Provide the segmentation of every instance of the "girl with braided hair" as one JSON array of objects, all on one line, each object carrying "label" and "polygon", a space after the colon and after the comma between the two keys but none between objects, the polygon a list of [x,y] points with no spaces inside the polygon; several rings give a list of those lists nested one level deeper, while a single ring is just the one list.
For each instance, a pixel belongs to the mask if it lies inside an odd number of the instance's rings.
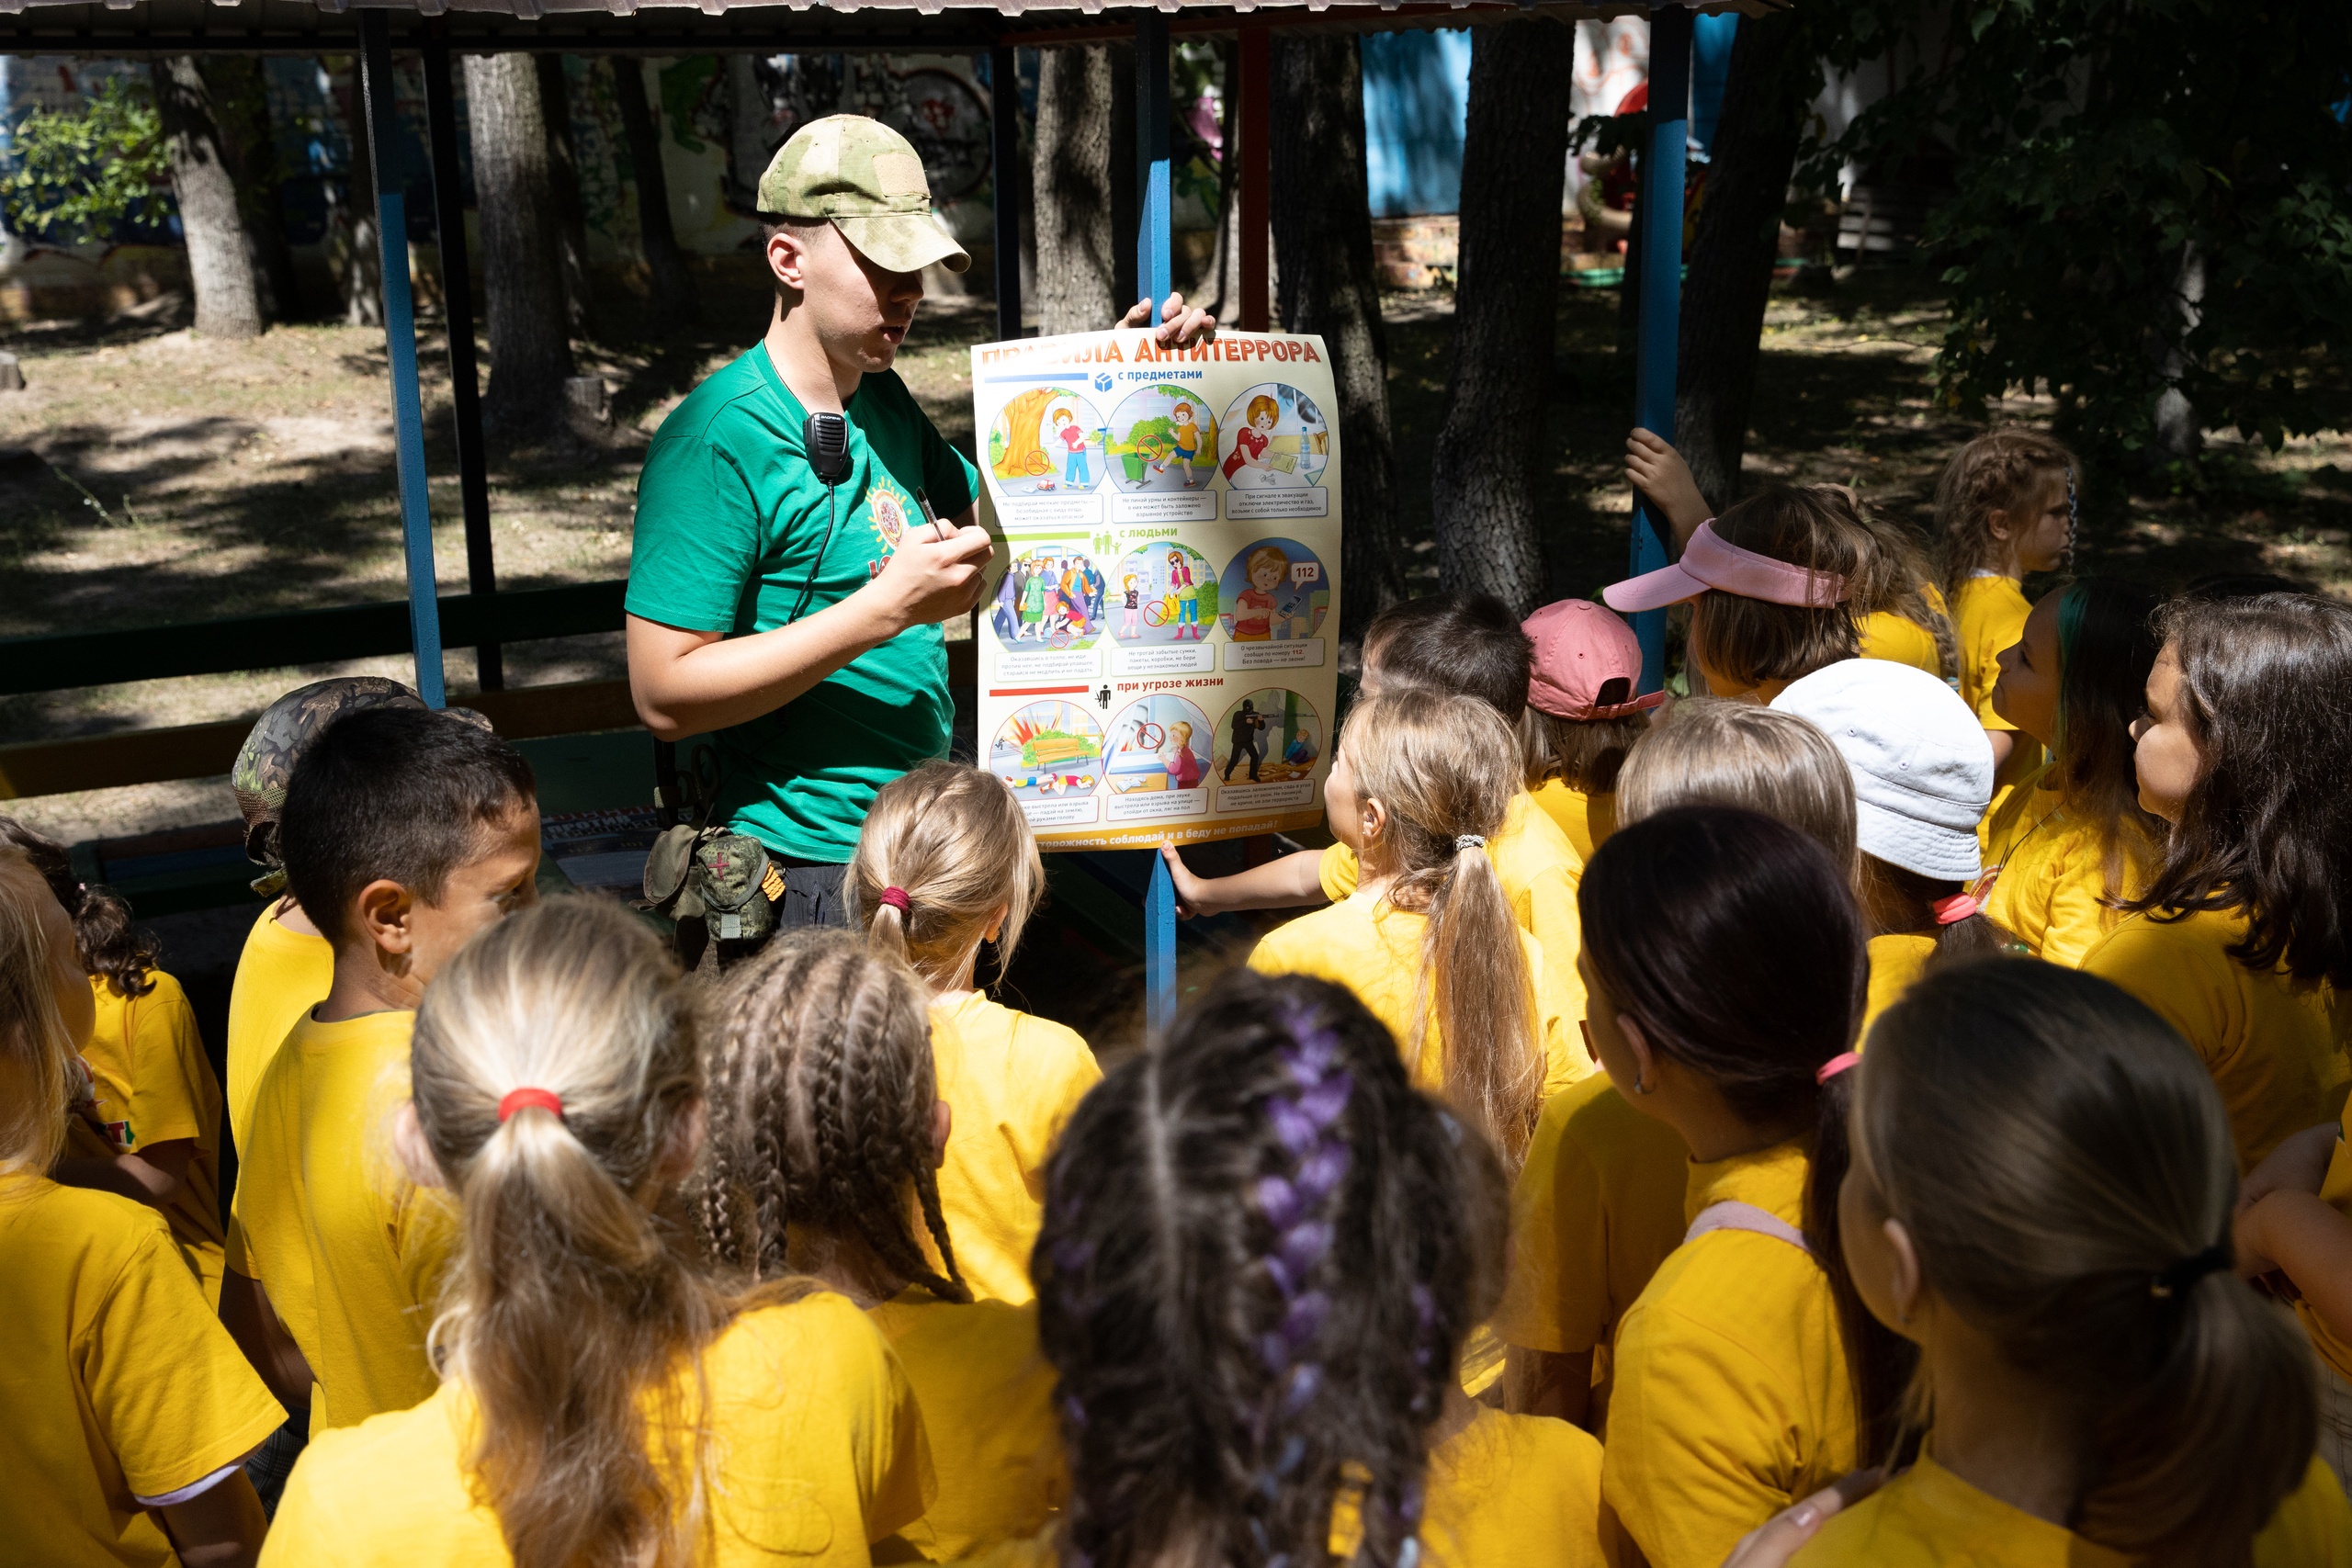
[{"label": "girl with braided hair", "polygon": [[1616,1325],[1603,1487],[1612,1532],[1655,1568],[1716,1568],[1742,1538],[1793,1502],[1885,1456],[1908,1357],[1861,1305],[1838,1252],[1838,1189],[1846,1170],[1849,1070],[1869,976],[1863,929],[1844,867],[1800,829],[1743,808],[1693,805],[1624,825],[1597,852],[1582,885],[1589,1034],[1602,1066],[1632,1108],[1673,1128],[1688,1150],[1681,1240]]},{"label": "girl with braided hair", "polygon": [[1419,1087],[1443,1094],[1464,1121],[1488,1136],[1512,1168],[1518,1168],[1544,1099],[1592,1071],[1590,1057],[1568,1045],[1568,1006],[1548,981],[1544,946],[1515,924],[1488,850],[1522,784],[1516,737],[1492,707],[1474,697],[1402,686],[1359,698],[1346,722],[1324,790],[1332,835],[1354,852],[1363,870],[1351,895],[1269,932],[1250,954],[1249,966],[1263,973],[1309,975],[1346,986],[1391,1030]]},{"label": "girl with braided hair", "polygon": [[1084,1038],[1061,1024],[1014,1010],[989,998],[976,982],[981,945],[992,944],[999,981],[1046,886],[1042,862],[1024,814],[1002,781],[978,768],[935,760],[877,791],[847,874],[859,920],[876,952],[910,965],[930,993],[931,1032],[939,1095],[955,1111],[938,1185],[941,1205],[956,1241],[962,1280],[977,1298],[1021,1304],[1034,1300],[1028,1260],[1041,1215],[1045,1165],[1059,1129],[1102,1073]]},{"label": "girl with braided hair", "polygon": [[1598,1444],[1564,1422],[1506,1416],[1466,1400],[1453,1375],[1464,1338],[1498,1293],[1505,1222],[1501,1171],[1487,1142],[1412,1087],[1386,1030],[1349,992],[1315,979],[1231,972],[1218,980],[1157,1047],[1121,1065],[1081,1106],[1056,1155],[1036,1264],[1044,1348],[1057,1374],[1074,1489],[1059,1531],[991,1562],[1096,1568],[1474,1568],[1535,1562],[1597,1566]]},{"label": "girl with braided hair", "polygon": [[662,1568],[792,1561],[851,1567],[922,1515],[928,1499],[922,1419],[904,1375],[875,1325],[850,1302],[793,1277],[739,1286],[709,1277],[686,1230],[665,1216],[703,1139],[707,1102],[692,1000],[665,942],[616,905],[578,897],[550,901],[509,918],[473,940],[435,977],[416,1016],[410,1064],[413,1100],[400,1109],[390,1139],[410,1178],[453,1189],[462,1212],[463,1243],[427,1342],[441,1382],[424,1404],[315,1436],[291,1473],[262,1563],[604,1565]]},{"label": "girl with braided hair", "polygon": [[812,931],[782,937],[733,974],[718,1005],[721,1022],[709,1050],[710,1124],[695,1211],[712,1260],[761,1280],[809,1276],[864,1307],[891,1343],[922,1406],[939,1490],[922,1519],[899,1532],[930,1561],[946,1562],[1040,1530],[1067,1493],[1067,1472],[1052,1411],[1053,1376],[1038,1353],[1035,1305],[974,1300],[962,1281],[936,1179],[953,1114],[936,1091],[926,993],[913,975],[845,931]]},{"label": "girl with braided hair", "polygon": [[7,817],[0,817],[0,842],[21,847],[73,920],[75,958],[87,975],[97,1019],[81,1056],[92,1080],[96,1110],[70,1120],[66,1151],[51,1174],[62,1184],[109,1191],[153,1207],[164,1216],[176,1248],[216,1308],[226,1258],[218,1180],[222,1091],[198,1030],[194,1010],[177,979],[156,965],[153,939],[132,928],[130,905],[108,888],[83,885],[64,846]]}]

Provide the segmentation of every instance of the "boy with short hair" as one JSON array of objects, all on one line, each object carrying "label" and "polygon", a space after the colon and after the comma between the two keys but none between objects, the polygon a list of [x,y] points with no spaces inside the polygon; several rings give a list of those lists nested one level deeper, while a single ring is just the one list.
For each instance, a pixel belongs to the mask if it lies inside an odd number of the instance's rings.
[{"label": "boy with short hair", "polygon": [[[1364,630],[1359,694],[1406,685],[1475,696],[1493,706],[1516,731],[1526,709],[1531,671],[1530,641],[1506,606],[1487,594],[1448,593],[1406,601],[1377,615]],[[1511,802],[1502,831],[1487,848],[1518,924],[1543,945],[1544,969],[1572,1016],[1581,1016],[1585,992],[1576,964],[1581,943],[1576,896],[1583,863],[1564,832],[1523,787]],[[1204,879],[1191,874],[1171,844],[1160,849],[1174,880],[1180,915],[1295,907],[1344,899],[1355,891],[1360,872],[1354,852],[1338,842],[1317,854],[1290,854],[1231,876]]]},{"label": "boy with short hair", "polygon": [[437,1385],[424,1346],[440,1275],[457,1243],[456,1221],[444,1198],[402,1181],[388,1154],[387,1119],[405,1097],[408,1045],[415,1008],[431,978],[475,933],[534,900],[539,824],[532,770],[514,748],[485,729],[444,713],[387,707],[345,716],[310,744],[288,786],[279,836],[290,891],[334,950],[334,982],[326,998],[299,1019],[256,1089],[231,1227],[220,1315],[271,1385],[288,1404],[308,1404],[312,1434],[422,1402]]}]

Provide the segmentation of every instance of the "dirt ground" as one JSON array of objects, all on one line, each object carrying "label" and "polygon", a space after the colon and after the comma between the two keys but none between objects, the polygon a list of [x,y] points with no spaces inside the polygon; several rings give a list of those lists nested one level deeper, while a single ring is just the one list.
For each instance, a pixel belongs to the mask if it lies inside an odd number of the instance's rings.
[{"label": "dirt ground", "polygon": [[[397,598],[403,593],[384,340],[374,327],[285,326],[249,344],[207,344],[167,319],[31,329],[0,337],[22,360],[28,389],[0,396],[0,637],[161,624]],[[1935,474],[1947,455],[1981,425],[1932,407],[1930,366],[1942,310],[1933,282],[1909,267],[1886,266],[1775,297],[1767,321],[1749,471],[1852,484],[1882,510],[1925,526]],[[650,434],[696,381],[757,339],[766,298],[747,263],[724,261],[705,280],[701,325],[655,331],[628,299],[608,299],[579,358],[613,389],[614,433],[604,445],[494,453],[490,478],[500,585],[533,587],[625,575],[637,473]],[[2144,491],[2089,511],[2080,563],[2168,585],[2215,569],[2277,570],[2337,592],[2352,586],[2352,438],[2333,434],[2290,443],[2280,453],[2217,440],[2199,491]],[[1554,582],[1565,592],[1589,592],[1623,570],[1627,500],[1617,464],[1631,399],[1630,374],[1616,355],[1616,293],[1563,287],[1552,414],[1556,501],[1544,523]],[[0,743],[239,717],[300,681],[348,671],[406,676],[405,660],[386,659],[0,697]],[[1451,297],[1431,293],[1386,301],[1399,478],[1417,581],[1435,582],[1428,491],[1430,448],[1441,420],[1452,322]],[[130,833],[226,817],[227,793],[217,779],[22,801],[19,813],[69,840]],[[981,301],[931,303],[899,363],[948,438],[970,450],[967,347],[994,336],[993,306]],[[462,592],[466,572],[450,425],[445,340],[426,322],[421,345],[440,589]],[[620,674],[619,636],[612,635],[510,646],[510,685]],[[2017,398],[1992,412],[2000,420],[2046,421],[2052,405]],[[452,651],[445,671],[453,694],[473,687],[471,654]]]}]

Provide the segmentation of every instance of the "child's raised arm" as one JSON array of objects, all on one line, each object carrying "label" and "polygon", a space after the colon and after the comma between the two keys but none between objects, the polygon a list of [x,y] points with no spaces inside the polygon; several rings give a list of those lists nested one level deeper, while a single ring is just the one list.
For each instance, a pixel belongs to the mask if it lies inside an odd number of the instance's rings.
[{"label": "child's raised arm", "polygon": [[1713,516],[1713,510],[1698,488],[1688,465],[1672,445],[1646,429],[1637,426],[1628,434],[1626,469],[1629,483],[1660,508],[1672,528],[1678,557],[1700,525]]},{"label": "child's raised arm", "polygon": [[1321,855],[1314,851],[1292,853],[1227,877],[1204,878],[1191,874],[1173,844],[1163,840],[1159,851],[1174,883],[1178,916],[1184,919],[1245,909],[1290,908],[1327,902],[1320,880]]}]

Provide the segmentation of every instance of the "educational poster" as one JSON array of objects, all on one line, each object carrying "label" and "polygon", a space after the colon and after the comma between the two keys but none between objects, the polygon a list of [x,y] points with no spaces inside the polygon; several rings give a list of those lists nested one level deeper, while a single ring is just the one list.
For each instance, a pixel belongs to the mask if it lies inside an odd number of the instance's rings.
[{"label": "educational poster", "polygon": [[1320,337],[1229,333],[1193,349],[1162,351],[1142,332],[1106,332],[977,346],[972,352],[975,429],[982,433],[983,520],[1000,540],[993,591],[981,608],[978,712],[988,766],[1012,786],[1046,849],[1133,847],[1271,832],[1319,823],[1336,695],[1341,464],[1331,369]]}]

